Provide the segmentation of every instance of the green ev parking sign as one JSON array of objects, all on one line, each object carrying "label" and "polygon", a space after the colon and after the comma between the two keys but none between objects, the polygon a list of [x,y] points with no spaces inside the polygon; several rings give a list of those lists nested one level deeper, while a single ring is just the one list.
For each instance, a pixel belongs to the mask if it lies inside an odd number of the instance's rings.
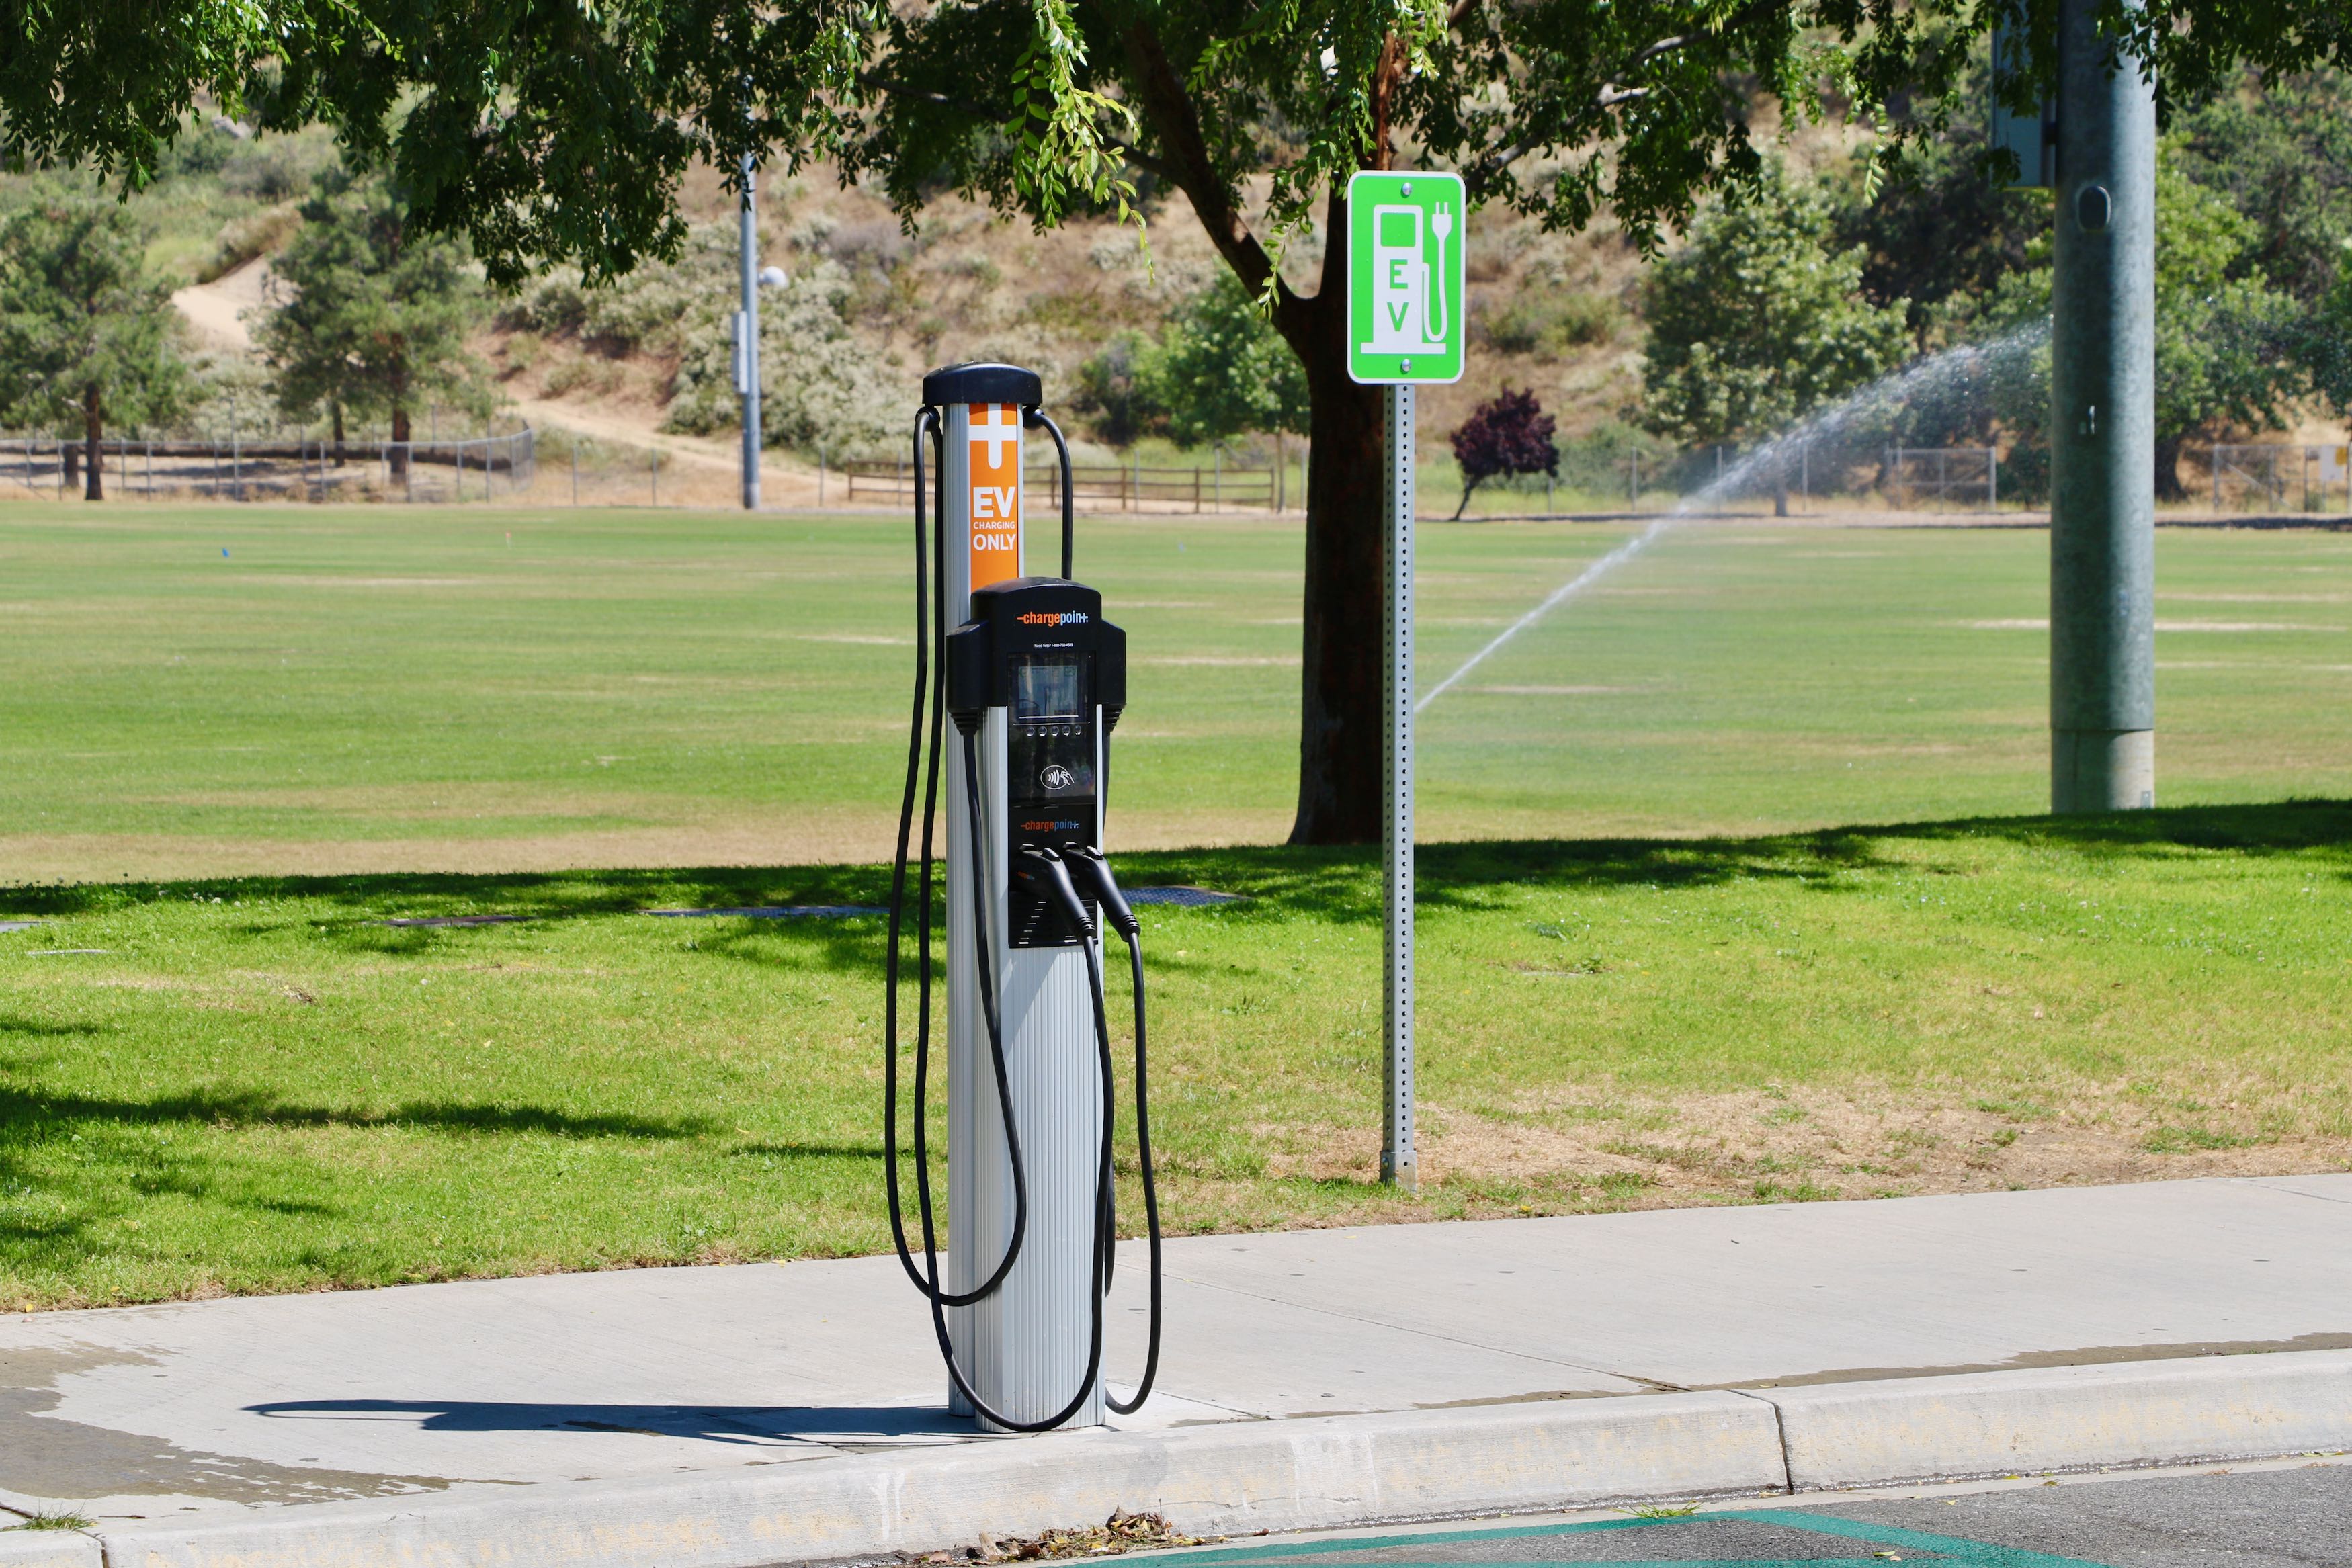
[{"label": "green ev parking sign", "polygon": [[1449,383],[1460,380],[1465,366],[1465,218],[1463,181],[1454,174],[1359,172],[1349,183],[1348,367],[1354,382],[1377,384]]}]

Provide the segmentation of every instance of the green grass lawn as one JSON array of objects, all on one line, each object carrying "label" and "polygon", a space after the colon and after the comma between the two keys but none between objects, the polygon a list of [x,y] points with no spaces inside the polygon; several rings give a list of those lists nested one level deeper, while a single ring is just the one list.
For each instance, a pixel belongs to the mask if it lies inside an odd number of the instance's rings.
[{"label": "green grass lawn", "polygon": [[[2352,1150],[2351,807],[2315,805],[2178,810],[2090,825],[2001,821],[1750,840],[1448,844],[1424,852],[1421,921],[1424,1197],[1404,1204],[1372,1185],[1378,1112],[1377,864],[1369,855],[1236,849],[1129,856],[1130,881],[1196,880],[1251,895],[1227,907],[1147,910],[1154,1011],[1156,1123],[1171,1227],[1186,1230],[1954,1189],[2228,1170],[2336,1167]],[[888,1245],[879,1207],[879,921],[665,920],[643,907],[877,900],[884,874],[865,869],[362,877],[18,890],[8,908],[46,923],[0,937],[0,1301],[47,1305],[628,1263],[872,1251]],[[493,911],[533,916],[513,925],[391,928],[386,917]]]},{"label": "green grass lawn", "polygon": [[[1939,1190],[2215,1171],[2340,1167],[2352,1154],[2346,897],[2352,807],[2278,800],[2347,794],[2352,536],[2167,531],[2159,547],[2160,812],[2085,824],[2043,821],[2042,535],[1749,526],[1679,529],[1499,653],[1424,715],[1422,785],[1424,1197],[1407,1204],[1377,1189],[1377,867],[1368,855],[1274,849],[1296,788],[1297,526],[1179,519],[1083,524],[1082,572],[1105,588],[1137,659],[1112,829],[1129,882],[1193,881],[1250,894],[1230,907],[1149,910],[1162,1146],[1171,1220],[1181,1229]],[[50,1305],[632,1262],[869,1251],[887,1244],[879,1210],[879,923],[652,919],[646,907],[880,901],[909,662],[900,523],[678,513],[0,507],[0,916],[42,922],[0,936],[0,1303]],[[1502,526],[1424,529],[1421,670],[1438,679],[1623,531]],[[493,911],[534,918],[480,928],[390,928],[391,917]]]},{"label": "green grass lawn", "polygon": [[[0,508],[0,875],[11,880],[841,861],[881,854],[893,821],[910,650],[904,525],[883,517],[809,519],[727,513],[18,505]],[[2044,537],[2034,530],[1842,530],[1763,525],[1684,527],[1516,641],[1423,715],[1420,814],[1431,839],[1769,831],[1859,821],[2033,811],[2046,800]],[[1121,741],[1116,841],[1133,847],[1279,841],[1296,797],[1299,537],[1296,522],[1089,519],[1079,560],[1129,629],[1136,670]],[[2205,803],[2347,792],[2352,727],[2332,721],[2352,697],[2352,534],[2165,531],[2159,541],[2160,800]],[[1432,684],[1625,532],[1603,526],[1472,525],[1423,530],[1419,656]]]}]

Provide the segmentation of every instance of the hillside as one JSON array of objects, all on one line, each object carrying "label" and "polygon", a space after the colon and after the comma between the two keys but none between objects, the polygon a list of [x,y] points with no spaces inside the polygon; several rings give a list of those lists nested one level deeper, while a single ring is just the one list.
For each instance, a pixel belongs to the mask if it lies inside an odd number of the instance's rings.
[{"label": "hillside", "polygon": [[[1224,272],[1181,194],[1147,198],[1148,247],[1133,229],[1087,218],[1045,234],[952,195],[933,198],[909,233],[880,197],[819,167],[767,183],[759,216],[762,258],[789,279],[761,298],[771,499],[815,500],[818,461],[896,454],[922,371],[961,359],[999,359],[1036,367],[1083,462],[1188,466],[1212,459],[1146,435],[1113,402],[1139,342],[1161,339]],[[1813,124],[1783,135],[1765,116],[1756,128],[1790,172],[1785,204],[1768,188],[1746,229],[1753,255],[1710,251],[1706,221],[1674,246],[1718,302],[1661,321],[1658,341],[1699,330],[1713,359],[1758,384],[1803,373],[1787,367],[1832,329],[1805,327],[1804,308],[1753,293],[1775,246],[1786,277],[1837,276],[1827,308],[1908,314],[1902,336],[1833,393],[1938,346],[1991,339],[2046,311],[2048,197],[1987,187],[1966,130],[1927,150],[1921,183],[1864,193],[1853,129]],[[2340,415],[2276,364],[2297,311],[2317,311],[2352,222],[2352,179],[2333,155],[2343,79],[2328,76],[2243,93],[2183,116],[2163,155],[2172,308],[2164,383],[2204,400],[2171,413],[2168,440],[2337,439]],[[732,490],[738,413],[729,361],[737,283],[735,200],[714,171],[698,169],[681,193],[688,234],[679,255],[594,290],[561,267],[491,300],[470,345],[502,404],[498,418],[551,433],[541,455],[601,470],[622,495],[722,503]],[[1608,218],[1572,236],[1493,207],[1468,219],[1470,374],[1423,396],[1427,500],[1456,485],[1444,442],[1473,408],[1506,386],[1531,390],[1556,422],[1563,486],[1588,505],[1622,496],[1633,448],[1646,491],[1702,486],[1718,467],[1715,442],[1743,444],[1787,416],[1676,418],[1689,452],[1668,475],[1669,444],[1633,428],[1642,392],[1645,265]],[[272,263],[301,226],[300,202],[338,155],[324,131],[262,138],[217,117],[184,135],[155,183],[131,203],[188,327],[199,392],[184,427],[198,435],[258,434],[278,419],[250,345],[250,327],[278,297]],[[1846,481],[1877,463],[1878,444],[2002,446],[2005,499],[2032,500],[2042,413],[2031,389],[2015,404],[1913,413],[1860,442]],[[1312,229],[1292,241],[1285,270],[1307,288],[1318,275],[1323,236]],[[474,416],[420,410],[418,434],[469,434]],[[1264,469],[1273,441],[1232,444],[1218,461]],[[1704,411],[1722,388],[1705,385],[1685,402]],[[2200,457],[2179,475],[2193,486],[2208,470]],[[1481,498],[1523,508],[1526,496]]]},{"label": "hillside", "polygon": [[[847,352],[894,430],[924,368],[955,360],[997,357],[1039,369],[1052,406],[1068,412],[1082,363],[1121,330],[1152,335],[1220,267],[1181,195],[1150,207],[1148,261],[1133,230],[1087,218],[1045,235],[953,196],[934,202],[913,234],[905,233],[883,200],[820,169],[771,182],[761,192],[761,258],[828,294]],[[667,456],[716,472],[732,467],[734,445],[727,434],[692,434],[680,394],[697,390],[695,366],[724,352],[734,298],[734,199],[713,171],[695,171],[682,203],[696,236],[677,265],[654,264],[615,289],[575,298],[562,273],[500,299],[475,343],[517,418],[603,440],[660,447]],[[1637,257],[1606,223],[1583,236],[1549,235],[1510,214],[1474,214],[1468,257],[1475,353],[1465,382],[1425,396],[1425,420],[1441,441],[1470,407],[1503,385],[1534,388],[1570,437],[1616,417],[1638,391]],[[336,154],[324,132],[252,138],[219,120],[192,130],[156,183],[131,203],[152,231],[150,259],[171,277],[208,392],[194,423],[256,428],[270,420],[250,357],[250,320],[272,301],[271,259],[299,225],[298,202]],[[1318,234],[1293,245],[1288,273],[1310,281],[1321,256]],[[772,454],[779,479],[814,465],[811,443]],[[790,397],[791,350],[771,347],[770,393]],[[1068,423],[1086,460],[1111,458],[1082,414]],[[1147,442],[1145,461],[1206,461]]]}]

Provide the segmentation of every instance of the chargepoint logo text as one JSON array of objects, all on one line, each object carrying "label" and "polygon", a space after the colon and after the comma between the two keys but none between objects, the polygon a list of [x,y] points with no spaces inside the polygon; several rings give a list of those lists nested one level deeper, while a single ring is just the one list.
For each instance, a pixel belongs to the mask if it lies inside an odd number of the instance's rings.
[{"label": "chargepoint logo text", "polygon": [[1020,623],[1034,626],[1056,627],[1088,623],[1090,618],[1087,613],[1075,612],[1024,612],[1017,618]]}]

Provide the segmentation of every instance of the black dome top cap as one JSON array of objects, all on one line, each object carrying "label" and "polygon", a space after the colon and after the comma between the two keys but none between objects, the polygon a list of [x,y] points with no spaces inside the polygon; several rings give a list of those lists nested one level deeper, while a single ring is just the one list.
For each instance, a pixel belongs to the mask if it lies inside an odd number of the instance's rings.
[{"label": "black dome top cap", "polygon": [[933,370],[923,378],[922,398],[925,404],[941,408],[957,403],[1013,403],[1027,409],[1042,404],[1042,380],[1037,371],[999,363],[969,362]]}]

